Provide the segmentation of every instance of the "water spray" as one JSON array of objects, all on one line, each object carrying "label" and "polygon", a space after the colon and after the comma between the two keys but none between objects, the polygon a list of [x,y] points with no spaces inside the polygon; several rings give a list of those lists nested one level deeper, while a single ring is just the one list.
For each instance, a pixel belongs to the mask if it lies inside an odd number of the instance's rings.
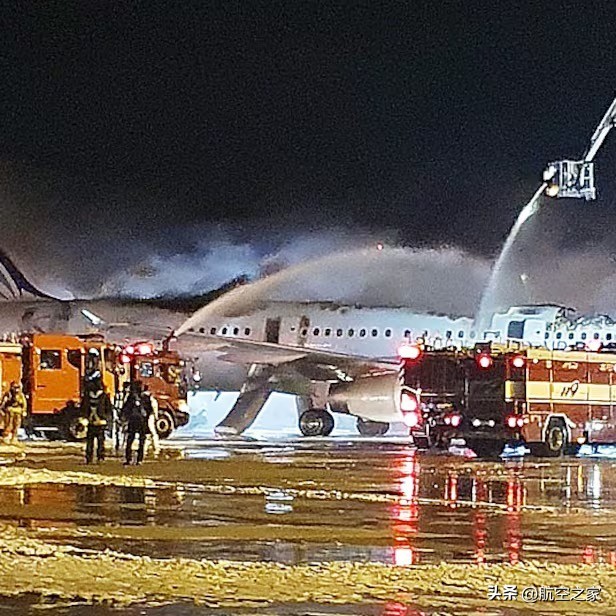
[{"label": "water spray", "polygon": [[496,291],[504,265],[523,226],[539,209],[542,195],[560,198],[564,197],[575,198],[596,199],[593,160],[608,134],[616,122],[616,97],[604,115],[591,137],[590,143],[582,159],[578,161],[570,160],[557,161],[549,164],[543,176],[544,181],[517,217],[498,258],[493,268],[489,282],[483,294],[478,312],[475,318],[475,327],[480,333],[489,328],[494,310],[498,307],[495,298]]}]

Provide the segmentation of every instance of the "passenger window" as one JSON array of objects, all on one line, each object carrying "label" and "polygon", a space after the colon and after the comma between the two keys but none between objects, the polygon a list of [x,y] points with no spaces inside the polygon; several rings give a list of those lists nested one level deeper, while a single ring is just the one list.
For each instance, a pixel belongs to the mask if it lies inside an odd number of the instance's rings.
[{"label": "passenger window", "polygon": [[599,339],[599,333],[594,333],[593,337],[595,340]]},{"label": "passenger window", "polygon": [[556,338],[560,340],[562,337],[562,332],[558,332],[556,335]]},{"label": "passenger window", "polygon": [[239,328],[237,327],[236,326],[233,330],[233,335],[235,335],[235,336],[239,335]]},{"label": "passenger window", "polygon": [[354,329],[349,329],[348,331],[348,335],[349,337],[353,337],[354,335]]},{"label": "passenger window", "polygon": [[330,328],[326,328],[324,331],[324,336],[330,336],[331,332],[331,330]]},{"label": "passenger window", "polygon": [[320,332],[320,329],[318,328],[314,328],[313,333],[314,336],[319,336]]},{"label": "passenger window", "polygon": [[446,340],[452,338],[453,332],[451,330],[447,330],[445,333]]},{"label": "passenger window", "polygon": [[588,337],[587,336],[586,332],[583,332],[581,335],[581,339],[584,340]]},{"label": "passenger window", "polygon": [[461,329],[458,333],[458,337],[461,338],[465,337],[464,336],[464,331],[462,330]]},{"label": "passenger window", "polygon": [[574,338],[574,334],[572,333],[571,332],[568,336],[569,340],[573,340]]},{"label": "passenger window", "polygon": [[473,331],[471,331],[470,336],[471,339],[474,339],[475,337],[475,332]]},{"label": "passenger window", "polygon": [[217,330],[216,327],[212,327],[210,330],[210,334],[213,335],[215,335]]},{"label": "passenger window", "polygon": [[341,329],[337,329],[336,331],[336,335],[337,337],[341,337],[343,334],[343,330]]},{"label": "passenger window", "polygon": [[223,327],[221,331],[222,336],[223,335],[226,335],[228,330],[228,328],[227,327]]},{"label": "passenger window", "polygon": [[365,338],[367,333],[366,329],[361,329],[359,333],[359,336],[363,338],[364,336]]},{"label": "passenger window", "polygon": [[249,336],[251,332],[251,329],[248,327],[247,326],[244,330],[244,334],[245,336]]},{"label": "passenger window", "polygon": [[612,335],[611,333],[607,333],[606,336],[606,340],[612,340]]},{"label": "passenger window", "polygon": [[307,328],[303,328],[301,331],[301,336],[303,336],[303,337],[307,336],[308,330]]},{"label": "passenger window", "polygon": [[411,336],[411,330],[408,330],[408,329],[404,331],[404,337],[406,338],[410,338]]},{"label": "passenger window", "polygon": [[546,331],[544,337],[547,341],[548,340],[550,335],[549,332]]},{"label": "passenger window", "polygon": [[385,332],[385,337],[391,337],[392,333],[392,330],[390,329],[386,329]]},{"label": "passenger window", "polygon": [[40,361],[40,370],[57,370],[61,369],[61,352],[58,350],[41,350]]},{"label": "passenger window", "polygon": [[378,335],[378,330],[376,329],[372,329],[371,332],[371,336],[373,337],[377,337]]},{"label": "passenger window", "polygon": [[74,367],[81,370],[81,359],[82,355],[80,350],[68,350],[67,355],[68,362]]},{"label": "passenger window", "polygon": [[199,333],[203,334],[205,333],[205,329],[206,328],[202,327],[200,328],[199,329]]}]

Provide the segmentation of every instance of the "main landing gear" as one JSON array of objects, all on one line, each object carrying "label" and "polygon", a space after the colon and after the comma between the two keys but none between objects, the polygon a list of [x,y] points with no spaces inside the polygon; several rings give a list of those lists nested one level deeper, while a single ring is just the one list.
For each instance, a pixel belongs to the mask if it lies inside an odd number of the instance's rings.
[{"label": "main landing gear", "polygon": [[301,433],[305,436],[315,437],[316,436],[329,436],[333,430],[334,426],[334,418],[327,410],[321,409],[308,409],[300,415],[299,422],[299,426]]}]

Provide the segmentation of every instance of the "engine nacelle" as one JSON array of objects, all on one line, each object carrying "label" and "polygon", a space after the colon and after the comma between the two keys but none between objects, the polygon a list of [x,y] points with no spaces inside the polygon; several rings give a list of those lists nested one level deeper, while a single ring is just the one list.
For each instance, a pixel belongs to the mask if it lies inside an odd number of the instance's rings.
[{"label": "engine nacelle", "polygon": [[389,373],[363,377],[348,383],[337,383],[331,386],[328,399],[333,411],[344,408],[351,414],[367,420],[386,422],[399,422],[403,420],[400,408],[401,385],[397,374]]}]

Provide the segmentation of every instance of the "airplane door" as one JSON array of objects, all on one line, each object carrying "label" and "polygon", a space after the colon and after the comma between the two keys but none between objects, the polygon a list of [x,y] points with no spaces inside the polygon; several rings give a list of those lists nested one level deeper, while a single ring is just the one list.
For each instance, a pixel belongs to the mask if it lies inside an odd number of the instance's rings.
[{"label": "airplane door", "polygon": [[279,343],[281,318],[277,317],[278,318],[270,318],[266,319],[265,336],[266,334],[266,342],[277,344]]},{"label": "airplane door", "polygon": [[300,319],[299,325],[298,336],[297,344],[304,347],[308,333],[310,326],[310,320],[308,316],[303,315]]}]

